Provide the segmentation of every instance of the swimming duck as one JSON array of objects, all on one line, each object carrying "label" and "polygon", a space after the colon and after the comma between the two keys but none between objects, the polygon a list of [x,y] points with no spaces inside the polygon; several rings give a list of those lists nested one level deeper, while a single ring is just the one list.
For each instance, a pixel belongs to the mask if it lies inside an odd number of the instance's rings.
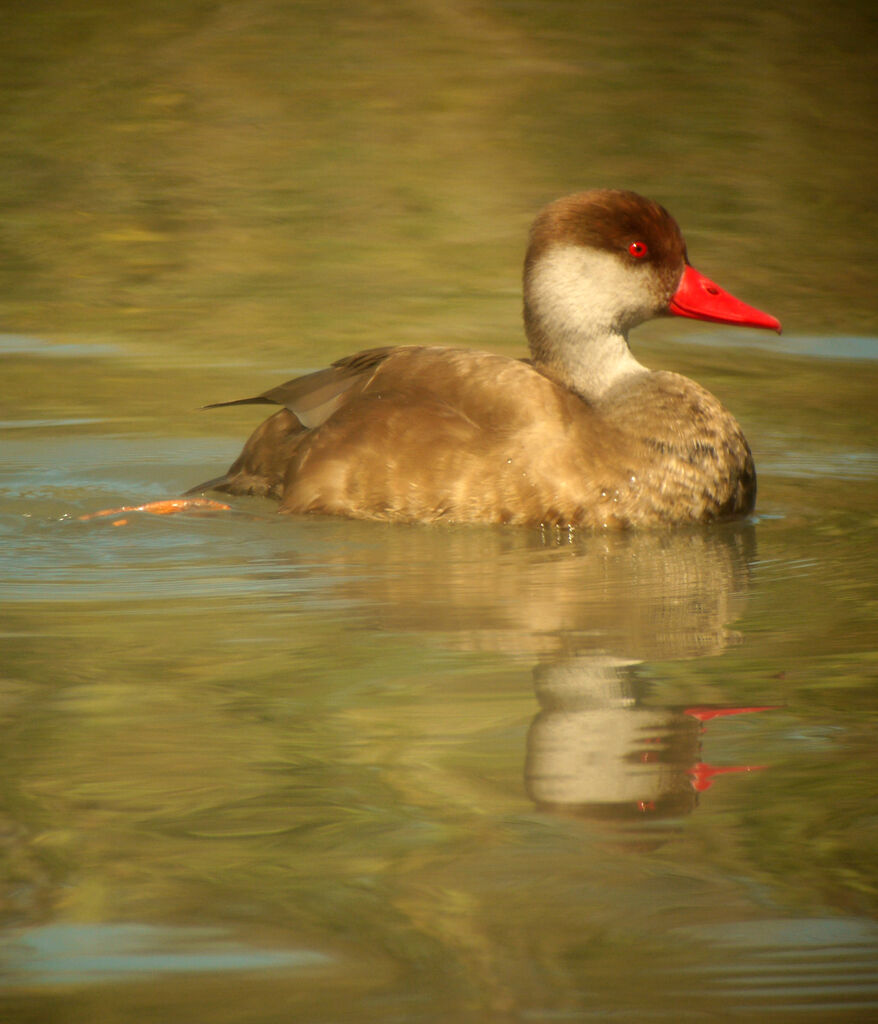
[{"label": "swimming duck", "polygon": [[561,198],[540,211],[531,229],[524,267],[524,325],[530,349],[529,360],[441,346],[382,346],[342,358],[327,368],[287,382],[251,398],[214,405],[271,404],[283,407],[256,429],[227,473],[194,489],[278,498],[283,514],[320,514],[386,521],[536,524],[566,527],[615,528],[706,523],[748,515],[755,505],[756,475],[750,448],[736,420],[710,392],[677,373],[649,370],[630,352],[629,330],[649,318],[667,315],[781,331],[779,320],[736,299],[691,266],[678,224],[661,205],[627,190],[591,190]]}]

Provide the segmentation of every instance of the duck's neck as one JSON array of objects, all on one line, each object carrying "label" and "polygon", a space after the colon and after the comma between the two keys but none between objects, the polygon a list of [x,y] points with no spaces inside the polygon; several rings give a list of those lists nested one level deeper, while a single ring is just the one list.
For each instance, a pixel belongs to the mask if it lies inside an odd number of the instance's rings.
[{"label": "duck's neck", "polygon": [[557,330],[546,332],[538,330],[527,330],[531,349],[536,365],[587,400],[597,402],[613,387],[629,376],[650,373],[631,353],[625,334],[597,332],[591,335],[575,331],[561,333]]},{"label": "duck's neck", "polygon": [[628,328],[641,320],[616,298],[621,293],[617,261],[601,253],[589,252],[576,247],[565,247],[543,254],[539,260],[526,266],[524,288],[524,312],[525,328],[535,364],[588,400],[597,401],[612,387],[626,377],[650,372],[631,353],[627,340]]}]

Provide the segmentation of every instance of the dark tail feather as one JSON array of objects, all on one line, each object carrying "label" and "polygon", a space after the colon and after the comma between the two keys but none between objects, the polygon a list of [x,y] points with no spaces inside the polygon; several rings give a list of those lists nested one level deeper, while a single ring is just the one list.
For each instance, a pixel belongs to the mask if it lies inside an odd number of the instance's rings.
[{"label": "dark tail feather", "polygon": [[227,473],[225,475],[206,481],[187,490],[183,495],[185,497],[211,490],[225,490],[223,485],[227,485],[229,480]]},{"label": "dark tail feather", "polygon": [[277,402],[269,398],[262,396],[258,396],[249,398],[209,404],[202,407],[202,409],[208,409],[231,406],[254,404],[262,404],[277,405]]}]

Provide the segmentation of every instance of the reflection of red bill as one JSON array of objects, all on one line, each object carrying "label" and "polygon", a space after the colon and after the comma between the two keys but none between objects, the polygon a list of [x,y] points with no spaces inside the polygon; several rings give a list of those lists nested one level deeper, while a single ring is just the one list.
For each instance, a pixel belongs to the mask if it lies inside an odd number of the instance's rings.
[{"label": "reflection of red bill", "polygon": [[721,767],[713,766],[698,762],[688,770],[692,787],[698,792],[703,792],[711,787],[715,776],[736,773],[749,773],[755,771],[764,770],[767,766],[763,765],[749,766],[727,766]]},{"label": "reflection of red bill", "polygon": [[688,715],[697,719],[702,722],[706,722],[718,717],[759,712],[770,710],[776,710],[782,706],[774,706],[739,707],[727,708],[718,708],[706,706],[697,706],[685,709],[684,714]]},{"label": "reflection of red bill", "polygon": [[[169,499],[150,502],[137,506],[123,506],[80,516],[79,519],[84,521],[99,518],[113,517],[133,512],[146,513],[154,515],[170,515],[182,512],[201,512],[228,511],[232,508],[227,504],[209,499],[197,498],[183,498],[181,499]],[[128,519],[115,519],[112,525],[116,526],[127,525]]]},{"label": "reflection of red bill", "polygon": [[[729,766],[719,767],[699,762],[693,765],[688,771],[692,788],[698,792],[703,792],[711,787],[716,776],[725,774],[742,773],[764,770],[767,766],[763,765],[749,766]],[[697,719],[702,723],[710,722],[714,718],[779,709],[779,705],[772,706],[728,707],[695,706],[685,709],[684,714]]]}]

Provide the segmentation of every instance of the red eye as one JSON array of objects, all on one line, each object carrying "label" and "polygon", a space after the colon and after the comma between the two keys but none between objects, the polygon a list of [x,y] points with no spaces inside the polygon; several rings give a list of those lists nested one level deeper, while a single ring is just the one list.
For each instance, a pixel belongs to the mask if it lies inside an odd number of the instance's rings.
[{"label": "red eye", "polygon": [[628,250],[631,256],[637,259],[644,259],[648,254],[648,246],[643,241],[634,241],[629,245]]}]

